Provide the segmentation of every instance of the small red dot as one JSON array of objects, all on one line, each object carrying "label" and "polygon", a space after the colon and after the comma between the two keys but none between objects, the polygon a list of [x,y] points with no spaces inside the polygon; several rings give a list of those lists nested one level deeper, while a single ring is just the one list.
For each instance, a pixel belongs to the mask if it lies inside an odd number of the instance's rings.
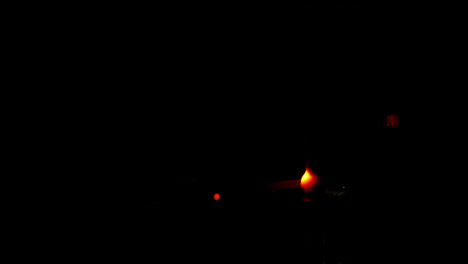
[{"label": "small red dot", "polygon": [[215,193],[213,199],[214,197],[214,200],[218,201],[220,199],[220,195],[217,193]]}]

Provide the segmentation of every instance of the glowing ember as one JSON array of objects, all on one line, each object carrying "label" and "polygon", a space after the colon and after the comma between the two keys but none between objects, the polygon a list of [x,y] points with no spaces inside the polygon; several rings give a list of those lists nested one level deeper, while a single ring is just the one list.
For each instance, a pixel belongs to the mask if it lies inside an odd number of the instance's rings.
[{"label": "glowing ember", "polygon": [[213,199],[214,197],[214,200],[218,201],[220,198],[220,194],[216,193],[215,192]]},{"label": "glowing ember", "polygon": [[319,178],[311,172],[309,168],[307,166],[304,174],[301,179],[301,188],[306,192],[310,192],[314,190],[317,185],[319,181]]}]

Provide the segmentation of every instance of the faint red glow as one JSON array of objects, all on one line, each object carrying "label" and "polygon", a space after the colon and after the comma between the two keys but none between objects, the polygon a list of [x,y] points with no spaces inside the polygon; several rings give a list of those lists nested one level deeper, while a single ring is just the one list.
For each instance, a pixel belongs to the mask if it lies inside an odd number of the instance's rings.
[{"label": "faint red glow", "polygon": [[302,189],[306,192],[310,192],[313,191],[316,187],[320,180],[315,174],[313,174],[311,170],[307,167],[306,166],[306,170],[304,174],[301,179],[301,183],[300,185]]},{"label": "faint red glow", "polygon": [[390,128],[395,128],[399,127],[400,123],[400,119],[398,115],[390,114],[392,115],[388,115],[386,119],[386,126]]},{"label": "faint red glow", "polygon": [[213,199],[217,201],[220,200],[220,194],[216,193],[215,193],[213,198],[215,198]]}]

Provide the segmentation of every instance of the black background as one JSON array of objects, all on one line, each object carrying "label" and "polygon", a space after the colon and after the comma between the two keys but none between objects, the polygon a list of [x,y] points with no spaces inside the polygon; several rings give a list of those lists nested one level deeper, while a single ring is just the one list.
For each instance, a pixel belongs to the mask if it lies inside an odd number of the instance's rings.
[{"label": "black background", "polygon": [[[40,57],[49,52],[34,52],[39,67],[55,77],[45,83],[43,73],[29,78],[48,85],[70,88],[53,101],[58,102],[38,125],[39,130],[57,144],[53,147],[42,141],[53,155],[40,165],[63,182],[61,200],[74,216],[85,218],[77,226],[90,233],[87,239],[111,249],[109,256],[119,256],[114,249],[137,249],[155,258],[181,246],[196,254],[215,256],[211,247],[200,240],[229,233],[215,249],[228,254],[214,258],[219,261],[229,260],[237,246],[225,248],[221,245],[239,245],[229,237],[239,239],[252,247],[264,243],[277,250],[294,251],[294,245],[304,246],[293,231],[283,233],[275,246],[271,230],[297,230],[297,220],[317,224],[324,223],[313,215],[285,207],[267,210],[255,203],[214,210],[210,195],[218,190],[226,201],[251,201],[242,194],[253,195],[263,183],[279,180],[300,179],[306,164],[328,184],[343,183],[353,188],[353,204],[342,209],[349,221],[337,221],[358,261],[380,262],[379,255],[400,261],[407,251],[417,258],[421,256],[411,245],[419,243],[436,247],[445,243],[442,235],[450,221],[435,223],[435,216],[442,215],[457,205],[447,197],[453,178],[444,162],[445,146],[450,135],[444,125],[449,120],[442,112],[446,104],[439,92],[454,83],[453,75],[461,70],[444,59],[453,57],[453,49],[437,46],[451,38],[450,27],[441,27],[437,20],[426,20],[427,13],[417,5],[401,9],[395,6],[333,3],[326,4],[282,5],[273,3],[257,5],[192,3],[180,1],[175,5],[160,7],[96,6],[70,23],[62,23],[62,18],[50,21],[58,30],[48,33],[49,27],[43,27],[35,40],[58,38],[54,45],[38,44],[35,50],[46,51],[52,47],[57,56]],[[382,124],[389,113],[401,115],[401,128],[387,130]],[[206,193],[209,202],[198,204],[191,199],[195,193]],[[87,213],[79,215],[69,203],[74,204]],[[431,234],[425,223],[440,227]],[[215,224],[210,220],[220,215],[225,219]],[[186,180],[195,179],[198,183],[187,187]],[[374,251],[376,260],[367,256]],[[157,211],[150,204],[157,201]],[[63,180],[63,174],[72,175]],[[245,250],[238,256],[247,256]]]}]

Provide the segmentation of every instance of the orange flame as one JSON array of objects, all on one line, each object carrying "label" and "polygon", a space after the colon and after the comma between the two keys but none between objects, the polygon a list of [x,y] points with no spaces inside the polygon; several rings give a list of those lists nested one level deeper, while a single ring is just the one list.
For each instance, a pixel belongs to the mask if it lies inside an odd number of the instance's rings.
[{"label": "orange flame", "polygon": [[301,179],[301,188],[306,192],[310,192],[314,190],[319,182],[319,178],[314,174],[312,172],[307,166],[304,174]]}]

